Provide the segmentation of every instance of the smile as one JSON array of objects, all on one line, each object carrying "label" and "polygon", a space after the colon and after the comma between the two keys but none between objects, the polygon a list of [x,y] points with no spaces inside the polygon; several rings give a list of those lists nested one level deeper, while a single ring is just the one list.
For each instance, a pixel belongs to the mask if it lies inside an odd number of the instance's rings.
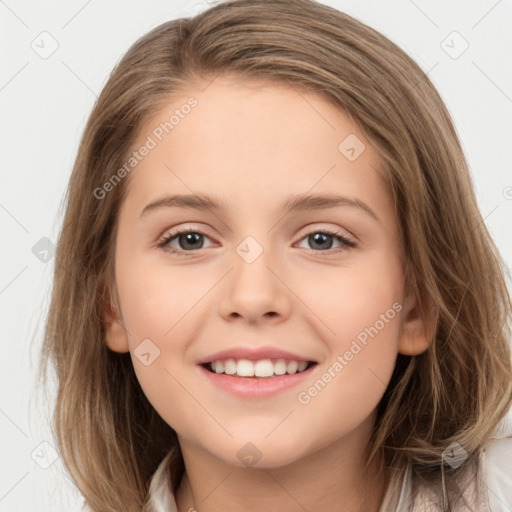
[{"label": "smile", "polygon": [[[241,359],[237,360],[227,360],[223,361],[219,360],[209,363],[204,363],[196,366],[201,375],[205,377],[210,385],[217,389],[244,399],[256,399],[269,398],[295,386],[302,385],[305,379],[309,378],[319,365],[315,362],[299,362],[291,360],[261,360],[253,361]],[[226,373],[226,363],[228,371],[237,370],[231,374]],[[284,368],[286,363],[286,372],[281,374]],[[303,369],[299,370],[299,363]]]},{"label": "smile", "polygon": [[228,358],[223,360],[217,360],[210,363],[205,363],[204,367],[212,373],[230,375],[237,377],[244,377],[267,378],[284,375],[291,375],[303,372],[315,362],[289,360],[283,359],[263,359],[255,361],[241,358],[241,359]]}]

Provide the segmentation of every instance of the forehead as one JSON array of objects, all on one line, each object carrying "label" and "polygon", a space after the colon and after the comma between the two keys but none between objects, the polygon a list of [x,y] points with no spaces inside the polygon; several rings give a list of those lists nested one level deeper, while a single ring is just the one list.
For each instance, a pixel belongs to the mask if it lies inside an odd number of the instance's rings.
[{"label": "forehead", "polygon": [[383,192],[384,183],[379,174],[380,159],[363,132],[346,113],[318,94],[303,91],[281,83],[254,81],[250,82],[231,77],[218,77],[213,82],[193,85],[183,91],[175,92],[168,102],[144,122],[132,149],[137,150],[150,140],[151,148],[130,173],[128,194],[137,195],[140,201],[149,200],[159,193],[213,193],[218,196],[244,201],[256,198],[282,202],[283,195],[308,192],[322,193],[335,191],[346,195],[363,196],[369,201],[379,200],[372,196]]}]

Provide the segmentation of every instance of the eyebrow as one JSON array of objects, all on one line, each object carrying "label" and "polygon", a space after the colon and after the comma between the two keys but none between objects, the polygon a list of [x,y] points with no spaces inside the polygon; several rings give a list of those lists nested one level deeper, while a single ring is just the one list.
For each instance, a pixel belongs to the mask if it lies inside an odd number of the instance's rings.
[{"label": "eyebrow", "polygon": [[[365,212],[375,220],[380,223],[379,218],[373,210],[365,203],[358,199],[352,199],[347,197],[328,194],[317,195],[305,194],[297,194],[289,197],[282,207],[286,213],[326,209],[341,206],[355,207]],[[177,207],[200,210],[201,211],[211,211],[220,212],[229,210],[229,205],[217,198],[203,194],[198,193],[191,195],[177,195],[167,196],[156,200],[146,205],[140,215],[141,218],[153,211],[165,207]]]}]

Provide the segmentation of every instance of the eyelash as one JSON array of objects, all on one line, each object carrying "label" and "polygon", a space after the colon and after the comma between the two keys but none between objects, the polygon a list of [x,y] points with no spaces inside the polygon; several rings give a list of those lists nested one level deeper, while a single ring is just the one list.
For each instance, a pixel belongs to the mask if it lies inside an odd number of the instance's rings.
[{"label": "eyelash", "polygon": [[[170,233],[157,243],[157,246],[165,251],[178,256],[192,257],[199,250],[185,251],[170,247],[168,243],[180,235],[192,233],[201,235],[210,238],[206,234],[199,230],[191,228],[180,230]],[[334,236],[338,241],[343,243],[344,247],[340,247],[335,249],[330,249],[323,251],[318,251],[311,249],[313,252],[334,254],[354,248],[358,245],[353,241],[342,235],[338,232],[327,229],[322,230],[315,230],[308,233],[299,240],[302,240],[310,235],[319,233]]]}]

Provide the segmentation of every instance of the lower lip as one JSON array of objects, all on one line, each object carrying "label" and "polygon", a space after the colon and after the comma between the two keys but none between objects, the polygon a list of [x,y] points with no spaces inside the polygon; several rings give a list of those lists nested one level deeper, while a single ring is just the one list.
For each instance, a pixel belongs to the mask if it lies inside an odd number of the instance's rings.
[{"label": "lower lip", "polygon": [[303,372],[263,378],[253,377],[235,377],[230,375],[213,373],[209,371],[202,366],[198,366],[200,372],[204,375],[216,386],[238,396],[246,398],[263,398],[270,397],[299,384],[309,377],[317,364],[315,364]]}]

